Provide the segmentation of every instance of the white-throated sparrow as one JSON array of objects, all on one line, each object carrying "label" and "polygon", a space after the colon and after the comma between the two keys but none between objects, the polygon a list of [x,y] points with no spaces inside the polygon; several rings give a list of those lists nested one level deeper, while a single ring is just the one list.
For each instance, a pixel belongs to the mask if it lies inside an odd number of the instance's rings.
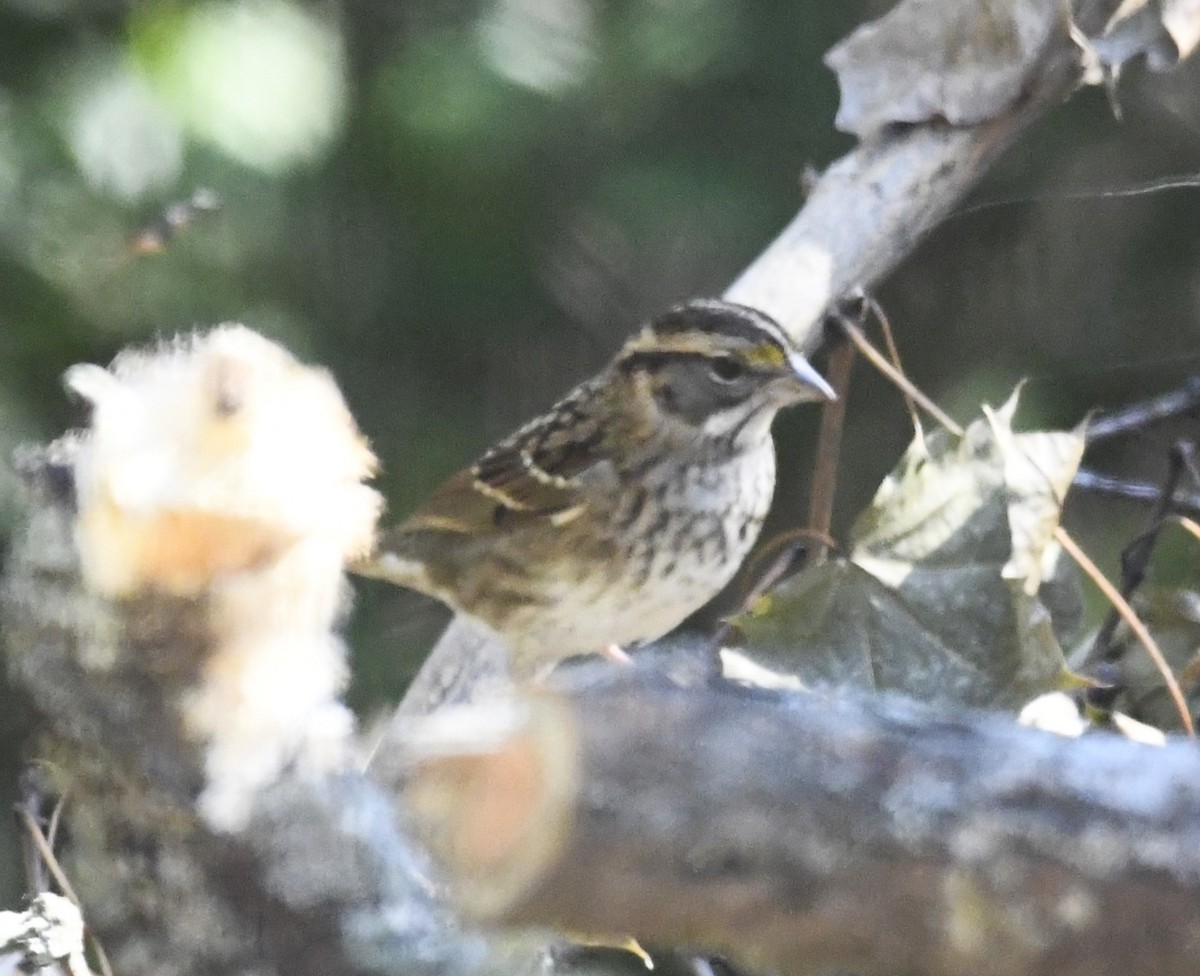
[{"label": "white-throated sparrow", "polygon": [[510,649],[512,674],[525,677],[567,656],[662,636],[712,597],[730,580],[755,540],[771,502],[776,474],[770,426],[778,409],[800,401],[833,398],[833,392],[771,318],[751,308],[715,300],[696,300],[667,310],[629,340],[606,368],[442,485],[412,516],[383,534],[372,558],[355,570],[427,593],[495,630]]}]

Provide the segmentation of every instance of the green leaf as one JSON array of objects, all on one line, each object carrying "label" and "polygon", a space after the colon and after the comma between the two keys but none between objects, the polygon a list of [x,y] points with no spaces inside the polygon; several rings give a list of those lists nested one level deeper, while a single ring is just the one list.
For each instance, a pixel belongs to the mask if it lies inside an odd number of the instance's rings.
[{"label": "green leaf", "polygon": [[1010,427],[1017,403],[1016,395],[1000,410],[987,410],[959,439],[943,432],[916,438],[852,530],[851,559],[810,569],[787,581],[735,622],[745,638],[745,652],[774,668],[794,670],[806,683],[904,691],[928,700],[1004,708],[1016,707],[1038,694],[1059,687],[1067,671],[1060,644],[1062,631],[1078,622],[1078,587],[1053,536],[1063,499],[1083,451],[1081,432],[1014,433]]}]

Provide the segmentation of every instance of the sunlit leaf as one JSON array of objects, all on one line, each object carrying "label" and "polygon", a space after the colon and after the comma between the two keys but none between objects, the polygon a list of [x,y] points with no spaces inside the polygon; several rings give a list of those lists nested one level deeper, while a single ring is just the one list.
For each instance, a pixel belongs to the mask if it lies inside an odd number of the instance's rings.
[{"label": "sunlit leaf", "polygon": [[1067,30],[1060,6],[1040,0],[1011,0],[1002,4],[963,3],[959,0],[903,0],[877,20],[863,25],[827,53],[826,64],[837,73],[842,95],[836,123],[840,129],[862,136],[893,123],[920,123],[940,118],[954,124],[975,124],[994,117],[1025,95],[1030,73],[1055,31]]},{"label": "sunlit leaf", "polygon": [[1059,551],[1052,534],[1058,524],[1063,502],[1082,457],[1084,446],[1083,431],[1014,433],[1011,426],[1019,398],[1015,393],[999,412],[983,407],[1002,458],[1008,516],[1012,539],[1012,554],[1002,573],[1005,578],[1021,582],[1026,595],[1035,595],[1046,577],[1050,576]]},{"label": "sunlit leaf", "polygon": [[1015,397],[1000,410],[988,411],[958,440],[943,432],[915,440],[853,529],[851,559],[811,569],[785,583],[737,621],[749,652],[779,669],[786,664],[808,683],[903,690],[926,699],[1015,708],[1038,694],[1058,687],[1066,673],[1059,632],[1078,618],[1078,590],[1052,537],[1062,499],[1083,450],[1080,433],[1013,434],[1010,424],[1017,405]]}]

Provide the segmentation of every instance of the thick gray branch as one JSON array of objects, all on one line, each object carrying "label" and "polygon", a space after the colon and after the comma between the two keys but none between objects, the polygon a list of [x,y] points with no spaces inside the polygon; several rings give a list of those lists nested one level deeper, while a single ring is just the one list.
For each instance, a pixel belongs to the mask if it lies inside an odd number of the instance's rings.
[{"label": "thick gray branch", "polygon": [[470,707],[432,717],[411,741],[421,756],[407,784],[418,824],[454,877],[460,902],[489,923],[632,935],[647,944],[685,944],[780,972],[926,973],[935,976],[1122,976],[1132,971],[1181,976],[1196,972],[1194,947],[1200,935],[1200,750],[1184,740],[1156,749],[1103,733],[1071,741],[986,715],[941,716],[900,700],[832,699],[809,693],[766,694],[733,688],[683,689],[637,675],[515,700],[506,709]]},{"label": "thick gray branch", "polygon": [[203,782],[204,743],[189,735],[178,709],[180,692],[199,679],[213,642],[204,600],[151,596],[112,602],[91,594],[82,583],[72,535],[71,456],[70,450],[26,460],[32,511],[27,529],[15,539],[2,590],[7,666],[15,685],[31,700],[40,720],[33,788],[50,805],[63,795],[70,842],[58,854],[83,903],[85,919],[122,976],[250,972],[321,976],[385,971],[443,976],[518,972],[476,936],[462,931],[434,890],[425,859],[399,828],[392,802],[377,785],[359,772],[284,776],[257,795],[249,821],[233,833],[214,833],[197,814],[196,801]]},{"label": "thick gray branch", "polygon": [[[1066,6],[1046,1],[1064,12],[1020,89],[1024,93],[1004,111],[978,124],[962,126],[939,121],[881,129],[827,169],[816,182],[805,205],[774,242],[751,263],[725,292],[726,299],[762,308],[787,326],[800,343],[811,350],[820,343],[819,327],[825,310],[856,288],[870,288],[886,277],[980,180],[996,157],[1050,108],[1066,98],[1079,82],[1082,52],[1067,30]],[[1119,5],[1111,0],[1082,0],[1071,5],[1075,24],[1085,36],[1098,34]],[[930,37],[937,41],[937,19],[954,16],[949,4],[934,1],[915,13],[931,21]],[[987,5],[995,19],[1003,21],[1007,8],[1036,7],[1037,3],[1013,2]],[[930,51],[929,60],[945,56],[941,51]],[[908,93],[895,91],[898,101]]]}]

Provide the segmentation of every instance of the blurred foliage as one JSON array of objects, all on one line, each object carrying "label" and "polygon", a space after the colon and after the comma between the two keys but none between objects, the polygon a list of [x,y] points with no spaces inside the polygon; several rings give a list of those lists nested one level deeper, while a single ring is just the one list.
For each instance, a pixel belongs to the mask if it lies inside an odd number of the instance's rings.
[{"label": "blurred foliage", "polygon": [[[831,129],[837,91],[819,56],[855,24],[888,6],[878,0],[413,0],[338,4],[275,0],[0,0],[0,456],[24,440],[50,438],[74,420],[57,378],[74,361],[107,361],[122,345],[222,321],[240,320],[332,369],[386,466],[380,485],[401,514],[449,472],[602,363],[640,316],[690,294],[717,294],[801,205],[801,168],[828,163],[851,144]],[[1021,200],[953,217],[881,290],[912,376],[962,417],[1030,375],[1025,400],[1029,424],[1072,425],[1088,410],[1161,390],[1199,366],[1200,190],[1121,198],[1079,194],[1200,168],[1200,60],[1170,76],[1123,78],[1121,123],[1101,92],[1086,93],[1050,116],[999,164],[979,200]],[[363,585],[354,621],[355,701],[366,708],[396,698],[445,616],[419,598]],[[838,526],[847,527],[911,437],[898,397],[860,366],[851,400]],[[781,424],[777,530],[802,520],[813,417],[801,414]],[[1128,540],[1145,518],[1139,507],[1082,499],[1076,516],[1085,544]],[[1095,464],[1153,481],[1179,428],[1108,448]],[[171,232],[169,207],[204,187],[222,207],[192,214]],[[0,466],[0,535],[18,514],[13,475]]]}]

